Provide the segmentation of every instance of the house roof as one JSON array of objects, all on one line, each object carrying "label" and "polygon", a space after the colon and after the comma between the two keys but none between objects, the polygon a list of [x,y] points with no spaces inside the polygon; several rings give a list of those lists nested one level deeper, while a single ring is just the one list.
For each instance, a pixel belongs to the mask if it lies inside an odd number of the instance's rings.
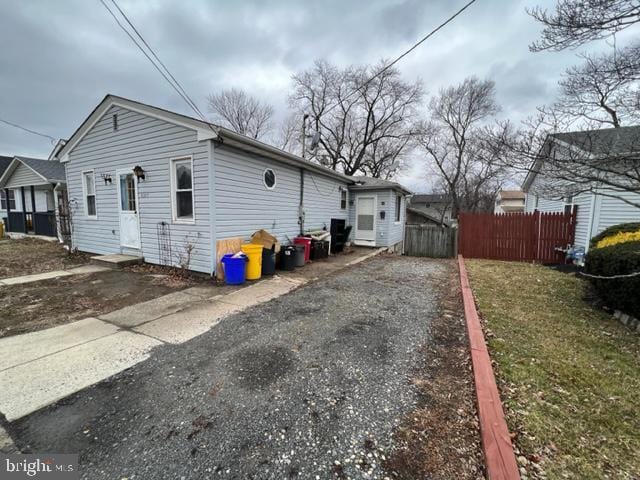
[{"label": "house roof", "polygon": [[552,134],[552,137],[558,140],[578,148],[586,152],[597,156],[604,155],[606,156],[626,154],[640,153],[640,126],[628,126],[630,127],[610,128],[604,129]]},{"label": "house roof", "polygon": [[0,178],[4,172],[9,166],[11,162],[13,159],[13,157],[7,156],[0,156]]},{"label": "house roof", "polygon": [[11,161],[9,165],[0,177],[0,187],[4,186],[15,170],[20,163],[24,164],[42,178],[42,184],[51,183],[66,183],[65,166],[56,160],[47,160],[21,156],[15,156]]},{"label": "house roof", "polygon": [[409,207],[407,207],[407,211],[425,218],[439,224],[442,223],[448,227],[448,223],[443,220],[441,223],[440,219],[439,219],[432,215],[422,210]]},{"label": "house roof", "polygon": [[517,190],[503,190],[498,193],[499,198],[503,200],[520,200],[518,199],[524,200],[525,198],[525,194],[523,191]]},{"label": "house roof", "polygon": [[585,156],[602,157],[613,157],[621,155],[640,154],[640,126],[630,126],[628,127],[612,128],[571,132],[551,134],[547,136],[543,145],[522,184],[522,190],[527,191],[538,173],[545,156],[550,154],[552,143],[559,142],[567,146],[578,149],[583,152]]},{"label": "house roof", "polygon": [[411,204],[424,203],[451,203],[451,196],[447,194],[419,194],[411,197]]},{"label": "house roof", "polygon": [[353,190],[367,190],[392,189],[399,191],[406,194],[411,194],[411,192],[401,185],[399,183],[383,179],[364,176],[351,176],[350,178],[356,183],[350,188]]},{"label": "house roof", "polygon": [[300,167],[349,183],[353,181],[351,177],[327,168],[280,149],[212,123],[126,98],[108,94],[94,109],[57,153],[55,157],[65,164],[69,154],[92,127],[113,106],[117,106],[192,129],[196,131],[198,142],[212,139],[240,149],[274,159],[281,162]]}]

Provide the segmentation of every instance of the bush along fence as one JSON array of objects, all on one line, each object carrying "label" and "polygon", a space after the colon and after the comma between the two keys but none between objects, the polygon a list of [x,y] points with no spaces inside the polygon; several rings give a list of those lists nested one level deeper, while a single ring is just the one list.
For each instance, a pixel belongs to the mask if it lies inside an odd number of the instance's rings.
[{"label": "bush along fence", "polygon": [[565,254],[558,249],[574,244],[575,233],[576,213],[542,213],[537,211],[532,213],[490,214],[486,213],[462,213],[458,214],[459,242],[458,253],[467,258],[480,258],[498,260],[548,263],[560,263],[564,261]]},{"label": "bush along fence", "polygon": [[616,317],[629,327],[640,330],[638,323],[640,315],[640,240],[636,240],[636,234],[640,233],[640,223],[631,223],[612,226],[593,238],[585,262],[584,276],[591,282],[599,295],[608,307],[616,311]]},{"label": "bush along fence", "polygon": [[451,258],[455,257],[457,249],[457,229],[432,225],[405,225],[405,231],[404,254],[411,256],[416,256],[442,258]]}]

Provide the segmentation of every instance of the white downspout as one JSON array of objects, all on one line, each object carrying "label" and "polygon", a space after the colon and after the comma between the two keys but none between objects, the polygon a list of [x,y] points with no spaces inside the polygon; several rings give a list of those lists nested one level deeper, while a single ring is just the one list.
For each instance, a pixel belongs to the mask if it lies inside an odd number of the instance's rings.
[{"label": "white downspout", "polygon": [[61,187],[63,183],[58,182],[53,189],[54,203],[56,223],[57,231],[57,235],[60,243],[63,243],[63,239],[60,232],[61,231],[61,227],[59,215],[59,210],[58,195],[57,195],[59,187]]}]

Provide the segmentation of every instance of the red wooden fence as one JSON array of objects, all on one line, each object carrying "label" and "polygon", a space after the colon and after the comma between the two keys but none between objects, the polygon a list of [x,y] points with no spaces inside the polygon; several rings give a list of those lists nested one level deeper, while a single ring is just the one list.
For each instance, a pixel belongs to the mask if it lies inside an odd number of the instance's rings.
[{"label": "red wooden fence", "polygon": [[462,213],[458,214],[459,232],[459,253],[467,258],[483,258],[487,259],[549,263],[561,263],[565,255],[555,249],[573,244],[575,232],[575,211],[572,213],[514,213],[508,214]]}]

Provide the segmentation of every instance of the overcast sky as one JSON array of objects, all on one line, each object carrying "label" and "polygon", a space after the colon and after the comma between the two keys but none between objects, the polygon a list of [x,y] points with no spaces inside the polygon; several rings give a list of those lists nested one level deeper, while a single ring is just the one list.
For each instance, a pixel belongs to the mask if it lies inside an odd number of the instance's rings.
[{"label": "overcast sky", "polygon": [[[324,58],[340,66],[376,62],[381,58],[393,58],[462,6],[465,0],[347,1],[343,0],[306,2],[294,1],[119,1],[120,5],[204,112],[206,95],[235,86],[275,106],[280,119],[286,112],[286,100],[291,74],[309,68],[315,59]],[[187,114],[193,114],[119,28],[98,0],[58,1],[0,0],[0,117],[59,138],[68,138],[108,92]],[[472,75],[494,79],[503,115],[517,120],[533,113],[535,106],[550,102],[555,94],[557,80],[566,67],[577,62],[574,52],[529,53],[528,44],[538,37],[540,27],[524,10],[537,4],[551,6],[556,2],[545,0],[479,0],[461,16],[397,65],[406,80],[421,79],[428,94]],[[47,157],[52,146],[49,141],[0,123],[0,155],[25,155]],[[417,156],[399,180],[414,190],[423,191],[429,183],[421,157]],[[607,47],[601,42],[591,49]]]}]

